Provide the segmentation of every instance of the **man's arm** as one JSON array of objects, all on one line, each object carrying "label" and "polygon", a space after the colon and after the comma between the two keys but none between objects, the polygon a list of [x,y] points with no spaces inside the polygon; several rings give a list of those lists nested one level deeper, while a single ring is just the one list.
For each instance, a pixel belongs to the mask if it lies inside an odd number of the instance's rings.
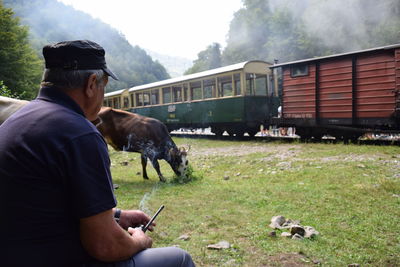
[{"label": "man's arm", "polygon": [[108,262],[118,261],[127,259],[143,249],[150,248],[152,245],[152,239],[145,234],[142,230],[129,228],[129,233],[124,230],[115,222],[113,208],[95,215],[81,219],[80,220],[80,235],[83,246],[91,256],[101,261]]}]

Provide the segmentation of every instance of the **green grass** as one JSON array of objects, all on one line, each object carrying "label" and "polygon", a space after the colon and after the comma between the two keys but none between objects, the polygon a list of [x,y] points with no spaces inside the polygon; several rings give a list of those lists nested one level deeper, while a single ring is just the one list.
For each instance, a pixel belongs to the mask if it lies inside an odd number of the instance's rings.
[{"label": "green grass", "polygon": [[[189,251],[198,266],[221,266],[235,264],[239,266],[280,266],[278,255],[289,253],[299,253],[303,257],[299,264],[305,264],[309,261],[319,262],[323,266],[345,266],[355,262],[363,266],[400,266],[400,196],[400,148],[396,146],[368,146],[333,144],[289,144],[277,143],[217,141],[185,139],[175,138],[177,145],[190,144],[189,160],[191,171],[190,179],[179,180],[165,161],[160,161],[161,170],[169,182],[160,184],[156,173],[149,163],[147,170],[150,180],[144,180],[141,176],[140,154],[110,151],[114,182],[120,186],[116,191],[119,207],[125,209],[136,209],[140,207],[151,215],[163,203],[166,207],[158,218],[155,232],[151,233],[155,247],[176,245]],[[296,241],[280,237],[268,237],[270,219],[277,214],[300,221],[304,225],[311,225],[322,234],[311,240]],[[206,246],[223,240],[230,242],[233,248],[223,250],[208,250]],[[185,241],[177,239],[181,234],[189,234],[190,240]]]}]

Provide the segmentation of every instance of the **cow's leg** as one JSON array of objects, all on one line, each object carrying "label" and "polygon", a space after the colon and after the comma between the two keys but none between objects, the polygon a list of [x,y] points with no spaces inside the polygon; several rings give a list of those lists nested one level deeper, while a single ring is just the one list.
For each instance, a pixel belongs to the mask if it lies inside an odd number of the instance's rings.
[{"label": "cow's leg", "polygon": [[154,168],[158,174],[159,178],[161,182],[165,182],[166,180],[163,176],[160,170],[160,167],[157,159],[156,158],[152,158],[154,159],[151,159],[151,162]]},{"label": "cow's leg", "polygon": [[147,173],[146,169],[147,161],[147,156],[146,156],[143,154],[141,154],[141,158],[142,168],[143,178],[145,179],[149,179]]}]

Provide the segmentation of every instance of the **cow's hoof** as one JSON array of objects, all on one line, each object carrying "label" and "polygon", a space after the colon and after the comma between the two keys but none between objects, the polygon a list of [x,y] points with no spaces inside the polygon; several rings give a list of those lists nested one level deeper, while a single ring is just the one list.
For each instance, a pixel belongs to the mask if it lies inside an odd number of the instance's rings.
[{"label": "cow's hoof", "polygon": [[160,181],[162,182],[166,182],[166,179],[164,177],[160,177]]},{"label": "cow's hoof", "polygon": [[144,177],[142,178],[148,180],[150,178],[146,176],[147,177]]}]

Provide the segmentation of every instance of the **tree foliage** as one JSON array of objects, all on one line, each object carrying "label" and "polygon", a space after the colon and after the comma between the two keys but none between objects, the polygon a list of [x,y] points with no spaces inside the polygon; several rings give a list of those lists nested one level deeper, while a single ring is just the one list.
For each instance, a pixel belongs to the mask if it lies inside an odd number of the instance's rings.
[{"label": "tree foliage", "polygon": [[4,0],[4,4],[12,8],[21,19],[22,23],[30,26],[30,40],[37,52],[37,54],[41,56],[42,47],[47,44],[66,40],[87,39],[97,42],[106,49],[106,60],[108,65],[119,78],[119,82],[111,79],[107,87],[108,91],[131,87],[137,85],[153,82],[169,78],[168,74],[164,67],[158,62],[153,60],[145,51],[138,46],[132,46],[121,33],[107,24],[93,18],[89,15],[55,0]]},{"label": "tree foliage", "polygon": [[221,67],[221,48],[220,44],[216,43],[212,43],[214,44],[209,45],[206,49],[198,53],[198,59],[193,62],[194,63],[192,67],[188,69],[185,73],[185,75],[199,72],[207,70],[216,68]]},{"label": "tree foliage", "polygon": [[[221,57],[222,65],[227,65],[250,60],[264,60],[273,63],[275,58],[282,62],[346,52],[393,44],[400,42],[400,0],[394,0],[311,0],[243,0],[243,7],[234,14],[227,37],[227,44],[222,53]],[[199,57],[190,71],[206,70],[207,66],[199,53]]]},{"label": "tree foliage", "polygon": [[27,27],[21,26],[18,18],[14,17],[11,9],[4,7],[2,2],[0,0],[0,65],[1,95],[16,97],[23,99],[31,99],[36,96],[42,70],[42,64],[36,53],[30,46],[28,38],[28,31]]}]

